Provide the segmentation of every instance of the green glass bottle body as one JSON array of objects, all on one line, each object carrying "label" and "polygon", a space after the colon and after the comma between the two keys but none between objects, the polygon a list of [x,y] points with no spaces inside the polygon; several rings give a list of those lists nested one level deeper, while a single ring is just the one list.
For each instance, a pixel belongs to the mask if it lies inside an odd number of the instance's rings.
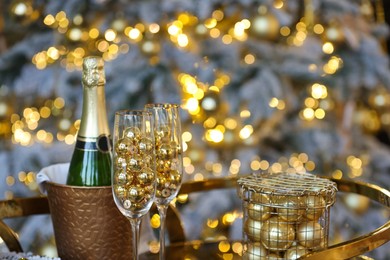
[{"label": "green glass bottle body", "polygon": [[102,59],[98,57],[86,57],[83,63],[83,105],[79,131],[78,130],[76,145],[71,160],[66,184],[74,186],[107,186],[111,185],[112,148],[111,149],[110,133],[107,118],[105,99],[105,84],[104,65]]}]

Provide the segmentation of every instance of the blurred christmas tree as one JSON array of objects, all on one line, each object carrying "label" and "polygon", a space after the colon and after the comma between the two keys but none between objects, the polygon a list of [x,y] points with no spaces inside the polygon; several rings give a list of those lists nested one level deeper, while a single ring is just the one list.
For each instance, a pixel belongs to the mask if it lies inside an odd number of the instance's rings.
[{"label": "blurred christmas tree", "polygon": [[[312,173],[340,178],[358,179],[388,188],[390,181],[390,151],[389,142],[390,120],[390,73],[386,42],[388,34],[382,0],[275,0],[239,1],[221,0],[183,1],[173,0],[157,1],[95,0],[83,1],[8,0],[0,2],[0,127],[1,197],[6,198],[39,194],[34,174],[45,166],[70,160],[81,111],[81,66],[83,57],[90,55],[102,55],[106,62],[107,90],[107,104],[109,116],[112,121],[114,111],[121,108],[142,108],[146,102],[162,102],[181,103],[183,110],[183,138],[185,142],[185,180],[194,180],[264,171],[277,172],[281,170]],[[202,235],[197,225],[221,217],[220,212],[236,209],[239,203],[234,193],[227,193],[222,196],[197,197],[183,203],[181,210],[195,224],[186,226],[194,236],[213,236],[206,231]],[[359,219],[369,216],[372,230],[389,217],[388,211],[381,214],[368,206],[364,199],[359,198],[355,207],[354,197],[347,197],[342,206],[357,213],[352,216],[342,208],[337,210],[337,223],[354,225],[347,235],[360,233]],[[26,245],[33,245],[32,241],[43,241],[51,236],[49,224],[43,229],[39,219],[22,224],[20,231]],[[390,256],[389,247],[374,252],[380,257]],[[334,235],[342,239],[345,234],[338,233]],[[224,221],[221,229],[230,227]]]}]

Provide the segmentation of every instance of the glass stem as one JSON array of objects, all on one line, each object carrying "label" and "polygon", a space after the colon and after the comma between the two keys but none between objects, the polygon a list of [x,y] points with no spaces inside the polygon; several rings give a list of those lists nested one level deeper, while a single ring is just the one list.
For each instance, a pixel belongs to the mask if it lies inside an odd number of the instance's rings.
[{"label": "glass stem", "polygon": [[160,233],[159,237],[160,241],[160,249],[159,258],[160,260],[164,260],[165,258],[165,232],[166,228],[165,226],[166,214],[168,207],[168,205],[158,205],[157,207],[159,212],[160,218]]},{"label": "glass stem", "polygon": [[131,218],[130,221],[132,229],[132,235],[133,253],[133,260],[138,260],[138,250],[139,232],[141,220],[141,218]]}]

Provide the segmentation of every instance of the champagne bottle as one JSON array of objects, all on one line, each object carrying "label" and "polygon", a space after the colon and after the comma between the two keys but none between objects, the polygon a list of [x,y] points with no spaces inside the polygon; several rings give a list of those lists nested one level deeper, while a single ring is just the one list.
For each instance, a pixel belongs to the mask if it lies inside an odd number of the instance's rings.
[{"label": "champagne bottle", "polygon": [[76,143],[70,164],[67,180],[67,185],[80,186],[104,186],[111,185],[111,163],[112,165],[110,133],[107,118],[105,98],[105,84],[104,61],[99,57],[92,56],[84,58],[83,63],[82,81],[83,89],[83,100],[82,115]]}]

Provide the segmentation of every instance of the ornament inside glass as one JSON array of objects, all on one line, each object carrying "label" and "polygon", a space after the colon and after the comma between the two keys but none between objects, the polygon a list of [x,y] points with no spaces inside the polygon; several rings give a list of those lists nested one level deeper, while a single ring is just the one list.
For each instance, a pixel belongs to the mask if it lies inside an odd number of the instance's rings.
[{"label": "ornament inside glass", "polygon": [[308,253],[327,247],[328,242],[330,207],[334,204],[337,190],[336,184],[330,180],[306,173],[275,173],[271,174],[255,174],[238,179],[239,188],[239,194],[243,202],[243,232],[244,244],[243,259],[261,259],[275,255],[280,258],[287,259],[296,259]]}]

